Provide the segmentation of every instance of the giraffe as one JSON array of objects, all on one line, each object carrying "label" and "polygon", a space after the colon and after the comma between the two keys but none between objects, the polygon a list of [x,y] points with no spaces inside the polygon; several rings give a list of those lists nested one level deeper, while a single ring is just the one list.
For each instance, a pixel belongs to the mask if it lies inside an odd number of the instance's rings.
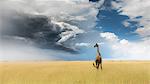
[{"label": "giraffe", "polygon": [[[97,69],[99,69],[99,65],[101,66],[101,70],[102,70],[102,58],[100,52],[99,52],[99,45],[96,43],[94,46],[94,47],[97,47],[97,55],[96,56],[95,64],[93,63],[93,66],[96,67]],[[95,65],[96,64],[96,65]]]}]

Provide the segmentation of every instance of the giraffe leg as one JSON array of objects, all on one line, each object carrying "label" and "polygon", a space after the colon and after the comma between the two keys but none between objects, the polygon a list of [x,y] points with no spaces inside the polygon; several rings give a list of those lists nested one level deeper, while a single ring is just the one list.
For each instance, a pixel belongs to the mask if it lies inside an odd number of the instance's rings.
[{"label": "giraffe leg", "polygon": [[97,69],[99,69],[99,63],[97,63]]},{"label": "giraffe leg", "polygon": [[96,62],[96,69],[98,64],[97,60],[96,59],[95,64]]},{"label": "giraffe leg", "polygon": [[101,71],[102,69],[102,63],[100,65],[101,67]]},{"label": "giraffe leg", "polygon": [[96,60],[96,68],[99,69],[99,62],[100,61]]},{"label": "giraffe leg", "polygon": [[94,64],[93,62],[93,66],[96,67],[97,66],[97,62],[96,59]]}]

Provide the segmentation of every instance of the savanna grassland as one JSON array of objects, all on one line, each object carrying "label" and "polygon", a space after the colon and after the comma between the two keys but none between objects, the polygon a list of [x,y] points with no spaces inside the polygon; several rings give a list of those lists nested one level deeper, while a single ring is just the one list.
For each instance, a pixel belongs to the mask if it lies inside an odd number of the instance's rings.
[{"label": "savanna grassland", "polygon": [[93,61],[56,61],[46,62],[42,61],[44,62],[0,62],[0,84],[150,84],[150,61],[120,61],[104,61],[103,66],[103,70],[98,70],[92,66]]}]

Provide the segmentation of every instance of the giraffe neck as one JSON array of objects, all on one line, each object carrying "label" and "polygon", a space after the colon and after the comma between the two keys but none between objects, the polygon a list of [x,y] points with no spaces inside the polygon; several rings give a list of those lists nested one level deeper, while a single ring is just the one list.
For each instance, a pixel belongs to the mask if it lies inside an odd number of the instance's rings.
[{"label": "giraffe neck", "polygon": [[101,56],[101,55],[99,51],[99,47],[97,47],[97,55],[100,56]]}]

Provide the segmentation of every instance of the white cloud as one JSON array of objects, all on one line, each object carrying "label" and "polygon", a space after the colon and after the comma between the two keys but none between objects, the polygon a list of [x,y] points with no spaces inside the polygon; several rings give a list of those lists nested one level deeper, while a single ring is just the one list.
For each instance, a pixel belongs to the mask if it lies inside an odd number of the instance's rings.
[{"label": "white cloud", "polygon": [[119,58],[124,59],[130,59],[145,60],[149,60],[150,59],[150,55],[149,51],[150,47],[148,46],[149,44],[148,45],[147,40],[145,44],[145,42],[135,42],[137,43],[133,42],[129,42],[124,44],[120,43],[113,44],[112,49],[113,50],[112,53],[114,54],[111,54],[115,56],[113,57],[117,57],[119,60]]},{"label": "white cloud", "polygon": [[137,33],[143,37],[149,37],[150,35],[150,25],[146,25],[148,26],[143,28],[139,28],[136,30],[136,34]]},{"label": "white cloud", "polygon": [[[93,18],[94,20],[96,19],[96,15],[98,11],[94,8],[93,9],[93,4],[90,3],[86,0],[31,0],[33,1],[27,0],[4,0],[0,1],[0,10],[4,12],[3,13],[1,12],[0,14],[4,14],[12,11],[17,11],[18,13],[22,13],[36,15],[43,15],[51,17],[58,20],[63,20],[63,21],[67,19],[68,20],[78,20],[76,21],[87,20],[88,22],[88,19]],[[92,22],[89,20],[92,24],[94,22]]]},{"label": "white cloud", "polygon": [[[23,13],[37,15],[43,15],[51,17],[55,19],[56,20],[75,20],[79,21],[84,20],[90,21],[92,23],[96,18],[96,14],[97,16],[98,11],[99,10],[95,9],[93,4],[88,2],[88,0],[35,0],[29,1],[31,0],[4,0],[0,1],[0,10],[4,12],[12,10],[14,10],[20,13]],[[94,20],[92,20],[93,18]]]},{"label": "white cloud", "polygon": [[119,39],[117,38],[119,37],[114,34],[115,33],[107,32],[103,32],[105,33],[100,33],[100,36],[104,38],[109,41],[113,41],[111,42],[115,41],[118,41]]},{"label": "white cloud", "polygon": [[52,21],[53,23],[59,25],[57,26],[61,26],[59,27],[63,29],[60,30],[64,31],[62,30],[66,30],[63,32],[61,32],[60,36],[61,38],[62,39],[58,40],[59,45],[60,44],[68,40],[68,39],[76,37],[77,34],[84,33],[84,31],[80,29],[76,26],[68,24],[69,23],[60,22],[56,22]]},{"label": "white cloud", "polygon": [[[119,10],[117,11],[119,11],[121,15],[125,15],[129,16],[129,17],[131,21],[135,21],[139,22],[140,25],[145,27],[143,28],[140,27],[134,32],[137,33],[141,36],[144,37],[149,37],[150,35],[150,11],[148,11],[150,8],[150,0],[123,0],[119,2],[118,3],[113,1],[112,3],[113,7],[114,8]],[[142,18],[138,19],[134,18],[139,16],[142,16]],[[126,26],[126,23],[125,24]]]},{"label": "white cloud", "polygon": [[76,43],[75,46],[80,47],[89,47],[90,45],[90,43]]},{"label": "white cloud", "polygon": [[126,20],[121,23],[126,27],[129,27],[131,24],[127,21],[129,20]]},{"label": "white cloud", "polygon": [[6,59],[6,61],[10,60],[8,61],[15,60],[54,60],[58,59],[58,58],[54,56],[54,52],[52,52],[49,50],[44,50],[34,47],[26,45],[10,44],[6,43],[8,44],[4,43],[0,43],[0,61],[5,61]]},{"label": "white cloud", "polygon": [[[14,37],[14,38],[8,41],[9,40],[7,40],[0,41],[0,61],[13,61],[20,60],[18,61],[22,60],[26,61],[27,60],[33,60],[31,61],[36,60],[64,60],[63,57],[64,56],[72,56],[74,55],[68,52],[63,53],[65,52],[64,51],[49,49],[44,49],[38,48],[29,44],[24,44],[21,42],[22,43],[18,43],[11,40],[16,39],[20,39],[18,40],[22,41],[22,38],[24,42],[24,38],[18,37]],[[26,39],[25,43],[27,41]]]},{"label": "white cloud", "polygon": [[[75,46],[80,47],[92,47],[96,44],[90,43],[76,43]],[[96,43],[99,45],[103,45],[105,43]]]},{"label": "white cloud", "polygon": [[121,42],[120,43],[125,45],[129,43],[128,40],[124,39],[119,41]]},{"label": "white cloud", "polygon": [[[128,60],[126,59],[136,60],[134,59],[139,60],[149,60],[150,58],[150,54],[149,49],[150,51],[150,45],[149,47],[150,40],[146,39],[141,41],[135,42],[131,42],[125,39],[118,39],[118,37],[116,42],[116,40],[108,40],[107,39],[109,38],[101,37],[105,39],[108,41],[106,41],[105,45],[106,44],[108,44],[111,50],[111,54],[110,52],[111,57],[113,57],[115,59],[123,59]],[[115,34],[111,34],[115,37],[117,37]]]}]

